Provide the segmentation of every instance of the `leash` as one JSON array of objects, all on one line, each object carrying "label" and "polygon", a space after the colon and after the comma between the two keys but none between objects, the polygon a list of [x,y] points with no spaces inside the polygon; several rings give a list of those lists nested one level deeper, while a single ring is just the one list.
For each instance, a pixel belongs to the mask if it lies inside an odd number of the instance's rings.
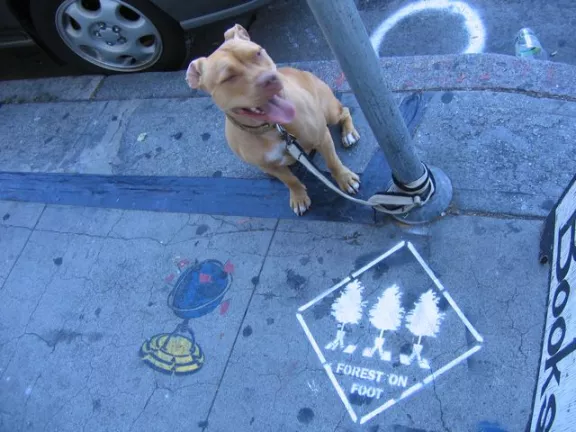
[{"label": "leash", "polygon": [[406,185],[401,183],[392,175],[393,182],[385,192],[378,192],[367,200],[355,198],[343,192],[318,169],[299,144],[294,136],[289,133],[283,126],[276,124],[276,128],[279,133],[286,144],[286,151],[300,163],[312,174],[333,191],[342,197],[357,204],[371,207],[377,211],[389,214],[405,214],[414,208],[422,206],[428,202],[435,192],[435,182],[432,174],[426,165],[422,163],[424,170],[424,174],[418,179]]}]

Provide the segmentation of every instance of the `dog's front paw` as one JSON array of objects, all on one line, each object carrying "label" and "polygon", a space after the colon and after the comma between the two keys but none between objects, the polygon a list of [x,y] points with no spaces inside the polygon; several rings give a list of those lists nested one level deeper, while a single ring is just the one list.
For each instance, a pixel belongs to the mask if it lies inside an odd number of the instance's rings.
[{"label": "dog's front paw", "polygon": [[347,148],[352,146],[356,144],[359,141],[360,137],[359,133],[354,129],[348,131],[344,131],[342,134],[342,142],[343,146]]},{"label": "dog's front paw", "polygon": [[290,191],[290,205],[294,212],[299,216],[303,215],[311,206],[311,201],[308,195],[305,191],[303,192],[298,192],[298,193]]},{"label": "dog's front paw", "polygon": [[346,170],[335,176],[338,184],[341,190],[350,194],[354,194],[358,192],[360,185],[360,179],[358,175],[347,169]]}]

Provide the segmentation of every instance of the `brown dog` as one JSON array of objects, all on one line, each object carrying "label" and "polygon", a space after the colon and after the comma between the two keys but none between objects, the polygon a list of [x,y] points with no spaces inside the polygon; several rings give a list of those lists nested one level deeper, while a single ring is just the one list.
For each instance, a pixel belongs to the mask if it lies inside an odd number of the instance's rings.
[{"label": "brown dog", "polygon": [[358,190],[360,182],[359,177],[342,164],[337,154],[327,125],[341,124],[342,130],[342,142],[345,148],[355,144],[360,138],[353,124],[349,110],[341,105],[327,85],[312,74],[291,68],[278,69],[264,49],[250,40],[248,33],[242,26],[236,25],[224,33],[225,41],[211,56],[199,58],[191,62],[187,70],[186,79],[191,88],[199,88],[209,93],[215,103],[226,115],[226,136],[230,147],[244,161],[258,166],[265,172],[280,179],[290,189],[290,205],[296,214],[301,215],[312,205],[305,187],[287,166],[296,161],[285,152],[285,144],[275,126],[280,123],[290,134],[294,135],[307,153],[315,149],[323,156],[332,175],[342,190],[352,194]]}]

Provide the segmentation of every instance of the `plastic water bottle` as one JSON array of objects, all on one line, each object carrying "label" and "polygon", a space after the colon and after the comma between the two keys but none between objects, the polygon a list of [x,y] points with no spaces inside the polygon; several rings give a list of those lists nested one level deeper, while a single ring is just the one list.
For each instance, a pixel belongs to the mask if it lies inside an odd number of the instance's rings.
[{"label": "plastic water bottle", "polygon": [[529,28],[523,28],[517,34],[515,42],[515,52],[517,57],[524,58],[542,60],[548,59],[548,56],[533,30]]}]

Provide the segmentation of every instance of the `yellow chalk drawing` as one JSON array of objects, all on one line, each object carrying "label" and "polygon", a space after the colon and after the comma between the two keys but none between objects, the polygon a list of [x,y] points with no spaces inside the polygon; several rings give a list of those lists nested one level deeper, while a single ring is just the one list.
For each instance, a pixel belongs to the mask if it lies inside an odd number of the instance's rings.
[{"label": "yellow chalk drawing", "polygon": [[140,351],[140,355],[143,361],[156,370],[167,373],[182,374],[189,374],[198,371],[203,365],[205,360],[204,355],[199,346],[196,344],[192,335],[188,336],[182,333],[162,333],[154,336],[150,339],[144,342]]}]

